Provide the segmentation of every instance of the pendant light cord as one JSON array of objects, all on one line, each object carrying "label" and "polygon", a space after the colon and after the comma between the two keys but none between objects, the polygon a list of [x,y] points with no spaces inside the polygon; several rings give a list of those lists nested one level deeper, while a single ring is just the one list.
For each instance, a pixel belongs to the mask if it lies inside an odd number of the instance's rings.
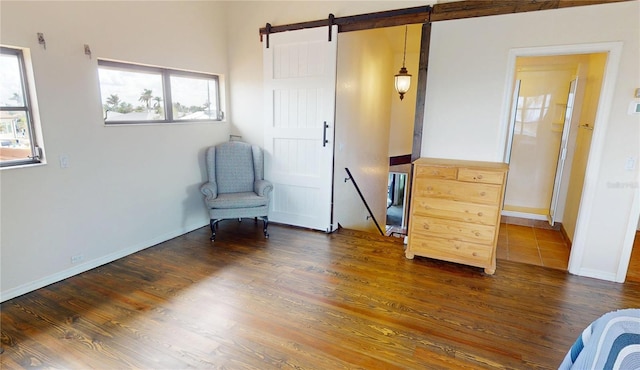
[{"label": "pendant light cord", "polygon": [[403,67],[405,67],[406,53],[407,34],[407,26],[405,26],[405,37],[404,44],[403,61]]}]

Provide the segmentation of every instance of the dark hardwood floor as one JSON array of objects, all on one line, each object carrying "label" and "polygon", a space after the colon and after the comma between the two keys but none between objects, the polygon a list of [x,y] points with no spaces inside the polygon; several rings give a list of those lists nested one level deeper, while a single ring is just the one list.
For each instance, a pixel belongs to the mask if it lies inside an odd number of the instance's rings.
[{"label": "dark hardwood floor", "polygon": [[251,369],[428,369],[471,368],[555,369],[584,327],[604,313],[619,308],[640,307],[640,283],[617,284],[569,275],[566,271],[499,260],[495,276],[485,275],[481,269],[420,258],[406,260],[401,239],[343,230],[331,235],[277,225],[270,226],[270,239],[264,239],[260,229],[251,220],[222,222],[215,245],[210,242],[206,227],[79,275],[2,303],[0,368],[143,369],[200,368]]}]

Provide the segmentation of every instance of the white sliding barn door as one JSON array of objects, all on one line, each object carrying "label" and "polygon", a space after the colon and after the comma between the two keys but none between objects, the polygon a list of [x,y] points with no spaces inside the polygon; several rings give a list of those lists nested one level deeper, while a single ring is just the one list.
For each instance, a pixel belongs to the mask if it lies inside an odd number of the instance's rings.
[{"label": "white sliding barn door", "polygon": [[332,42],[328,42],[329,32],[327,27],[298,30],[271,34],[268,42],[263,42],[266,123],[265,128],[265,177],[274,184],[269,219],[276,222],[330,232],[336,229],[332,224],[332,190],[337,44],[337,26],[332,26]]}]

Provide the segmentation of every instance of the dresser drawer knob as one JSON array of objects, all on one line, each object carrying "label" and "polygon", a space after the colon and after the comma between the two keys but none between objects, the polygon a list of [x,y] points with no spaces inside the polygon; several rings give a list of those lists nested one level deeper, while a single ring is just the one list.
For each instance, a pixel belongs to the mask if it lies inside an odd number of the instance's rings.
[{"label": "dresser drawer knob", "polygon": [[481,175],[480,175],[476,176],[477,181],[478,180],[480,180],[484,177]]},{"label": "dresser drawer knob", "polygon": [[478,212],[477,214],[480,218],[481,216],[482,218],[483,214],[482,212]]},{"label": "dresser drawer knob", "polygon": [[486,194],[486,192],[480,192],[480,196],[485,196]]},{"label": "dresser drawer knob", "polygon": [[430,228],[431,227],[427,224],[424,224],[423,227],[425,230],[429,230]]}]

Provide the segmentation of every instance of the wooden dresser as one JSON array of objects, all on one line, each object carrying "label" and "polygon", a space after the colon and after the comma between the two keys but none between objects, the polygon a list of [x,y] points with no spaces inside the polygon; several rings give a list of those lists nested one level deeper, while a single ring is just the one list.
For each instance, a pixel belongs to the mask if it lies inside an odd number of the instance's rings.
[{"label": "wooden dresser", "polygon": [[480,267],[488,274],[494,274],[496,266],[496,249],[505,184],[508,165],[503,163],[468,161],[427,158],[420,158],[414,162],[406,258],[412,259],[416,255]]}]

